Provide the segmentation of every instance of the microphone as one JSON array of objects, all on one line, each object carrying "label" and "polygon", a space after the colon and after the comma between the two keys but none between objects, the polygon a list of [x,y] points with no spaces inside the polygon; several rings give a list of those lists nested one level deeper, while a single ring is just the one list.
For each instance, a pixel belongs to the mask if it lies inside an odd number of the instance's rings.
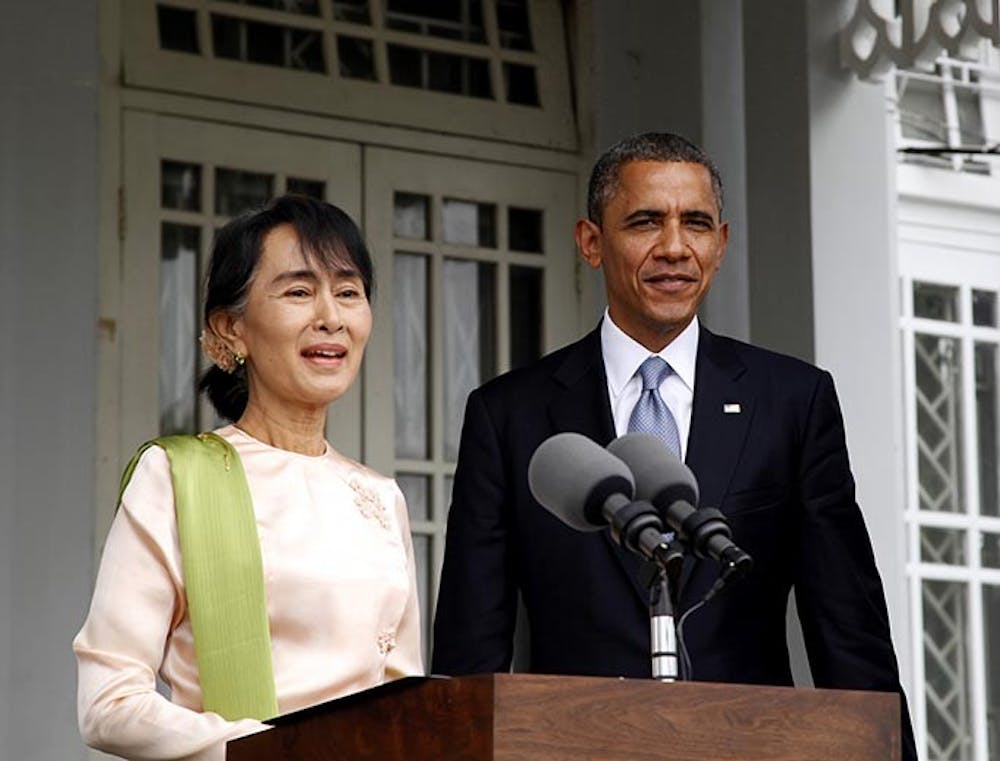
[{"label": "microphone", "polygon": [[623,547],[665,567],[680,560],[680,554],[671,550],[663,538],[663,524],[659,511],[647,501],[633,501],[635,486],[629,467],[620,459],[583,435],[576,433],[559,433],[545,440],[532,455],[528,469],[529,488],[535,499],[552,514],[571,527],[580,531],[596,531],[610,524],[613,538]]},{"label": "microphone", "polygon": [[666,522],[694,551],[699,558],[711,557],[724,565],[723,580],[744,576],[753,566],[752,558],[732,542],[732,532],[725,515],[715,508],[695,509],[698,502],[698,484],[693,474],[657,436],[640,433],[630,433],[617,438],[608,447],[608,451],[625,463],[633,475],[637,497],[650,502],[658,508]]}]

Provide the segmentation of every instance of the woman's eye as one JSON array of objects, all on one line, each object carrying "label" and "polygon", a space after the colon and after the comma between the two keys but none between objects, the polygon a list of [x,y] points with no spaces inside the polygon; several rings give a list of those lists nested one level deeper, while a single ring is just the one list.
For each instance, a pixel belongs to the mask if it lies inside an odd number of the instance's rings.
[{"label": "woman's eye", "polygon": [[304,298],[310,295],[308,290],[304,288],[293,288],[286,291],[286,295],[295,298]]}]

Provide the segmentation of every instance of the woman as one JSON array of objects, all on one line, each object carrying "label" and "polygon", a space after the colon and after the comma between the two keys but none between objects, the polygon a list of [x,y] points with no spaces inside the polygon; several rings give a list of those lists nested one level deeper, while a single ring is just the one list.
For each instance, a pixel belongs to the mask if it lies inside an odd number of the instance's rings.
[{"label": "woman", "polygon": [[[355,381],[371,327],[372,264],[358,230],[348,216],[328,203],[288,195],[231,221],[217,234],[207,283],[202,348],[214,363],[200,384],[219,413],[235,423],[200,437],[169,437],[142,451],[133,462],[105,548],[88,619],[73,643],[79,666],[80,729],[88,745],[130,759],[225,759],[225,741],[267,728],[259,720],[374,686],[385,680],[422,672],[419,611],[406,507],[397,485],[334,451],[324,439],[325,410]],[[232,590],[228,564],[183,516],[208,514],[214,489],[225,509],[238,502],[239,465],[245,474],[249,545],[235,550],[240,567],[258,568]],[[175,457],[177,444],[204,449],[215,476],[203,477]],[[258,634],[264,649],[248,657],[240,626]],[[219,554],[231,551],[229,524],[220,529]],[[264,695],[251,709],[239,704],[248,692]],[[260,621],[244,611],[258,592]],[[171,691],[169,700],[156,691],[157,674]],[[192,560],[199,540],[208,546],[207,556]],[[223,618],[212,632],[205,622],[214,616]],[[235,691],[236,707],[224,695]]]}]

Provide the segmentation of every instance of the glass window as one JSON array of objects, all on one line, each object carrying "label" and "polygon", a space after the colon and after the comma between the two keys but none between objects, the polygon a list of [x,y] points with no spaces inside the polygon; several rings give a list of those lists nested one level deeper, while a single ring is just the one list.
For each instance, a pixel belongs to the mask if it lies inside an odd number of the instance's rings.
[{"label": "glass window", "polygon": [[481,43],[485,42],[485,35],[481,0],[386,0],[386,9],[385,22],[387,28],[424,35],[468,42]]},{"label": "glass window", "polygon": [[410,522],[430,520],[430,477],[425,475],[398,473],[395,478],[406,501]]},{"label": "glass window", "polygon": [[337,21],[341,21],[361,24],[370,25],[370,13],[368,0],[333,0],[334,17]]},{"label": "glass window", "polygon": [[958,299],[959,291],[958,287],[915,281],[913,285],[913,304],[914,316],[924,318],[952,322],[958,322],[959,318]]},{"label": "glass window", "polygon": [[489,60],[449,53],[429,51],[398,44],[387,44],[387,51],[391,84],[489,99],[494,97],[489,70]]},{"label": "glass window", "polygon": [[427,258],[418,254],[397,253],[394,257],[393,286],[394,393],[395,401],[395,452],[397,457],[419,459],[428,458],[430,433],[429,416],[430,401],[429,364],[429,266]]},{"label": "glass window", "polygon": [[197,20],[196,11],[187,9],[168,6],[157,5],[157,24],[159,45],[161,49],[199,54],[200,50],[197,29]]},{"label": "glass window", "polygon": [[198,353],[195,339],[198,316],[198,287],[200,231],[198,227],[167,223],[161,225],[159,395],[160,435],[195,432],[198,427],[196,386]]},{"label": "glass window", "polygon": [[508,246],[511,251],[538,253],[543,253],[543,214],[542,210],[513,207],[508,207]]},{"label": "glass window", "polygon": [[307,196],[321,200],[325,200],[325,182],[320,180],[312,180],[300,178],[288,177],[286,184],[286,192]]},{"label": "glass window", "polygon": [[964,512],[962,432],[962,404],[960,376],[959,372],[961,347],[960,340],[918,333],[915,337],[915,361],[917,396],[918,475],[920,499],[920,509],[949,512]]},{"label": "glass window", "polygon": [[373,42],[369,39],[338,35],[337,40],[338,68],[340,76],[354,79],[377,80]]},{"label": "glass window", "polygon": [[496,4],[497,24],[500,36],[500,44],[503,48],[529,51],[533,50],[532,38],[527,4],[527,0],[497,0]]},{"label": "glass window", "polygon": [[966,561],[965,543],[966,539],[966,531],[958,529],[922,526],[920,530],[921,559],[923,562],[954,565],[963,565]]},{"label": "glass window", "polygon": [[442,207],[442,236],[445,243],[468,245],[489,248],[495,248],[497,244],[496,225],[496,205],[445,198]]},{"label": "glass window", "polygon": [[987,700],[986,715],[988,758],[993,759],[1000,758],[1000,647],[997,643],[997,634],[1000,630],[1000,585],[984,585],[982,595],[983,619],[983,640],[986,644],[985,653],[986,695]]},{"label": "glass window", "polygon": [[506,98],[509,103],[532,106],[540,106],[535,66],[503,62],[503,70]]},{"label": "glass window", "polygon": [[980,515],[1000,517],[1000,447],[997,442],[1000,437],[1000,393],[998,389],[998,345],[991,343],[976,342],[974,347],[977,447],[980,506]]},{"label": "glass window", "polygon": [[395,237],[422,240],[427,240],[430,236],[429,220],[430,216],[430,199],[425,195],[400,192],[396,192],[394,196],[393,219],[393,233]]},{"label": "glass window", "polygon": [[972,304],[973,324],[978,326],[993,327],[997,327],[997,293],[993,291],[988,291],[972,289]]},{"label": "glass window", "polygon": [[963,582],[923,580],[923,593],[925,698],[927,738],[927,757],[934,759],[967,759],[972,757],[968,657],[965,635],[968,623],[967,586]]},{"label": "glass window", "polygon": [[163,160],[161,164],[161,206],[166,209],[173,209],[191,211],[199,211],[201,207],[201,166],[196,164]]},{"label": "glass window", "polygon": [[319,16],[319,0],[223,0],[221,1],[237,4],[280,11],[297,14],[315,16]]},{"label": "glass window", "polygon": [[461,426],[468,394],[488,379],[494,377],[496,370],[496,264],[446,258],[443,269],[444,335],[442,350],[444,390],[444,455],[449,462],[457,459]]},{"label": "glass window", "polygon": [[215,212],[220,215],[233,216],[251,207],[266,203],[273,195],[273,175],[232,169],[218,168],[215,173]]},{"label": "glass window", "polygon": [[542,356],[543,299],[542,282],[543,271],[538,268],[513,265],[509,269],[510,287],[510,360],[512,369],[526,365]]},{"label": "glass window", "polygon": [[216,57],[253,63],[322,73],[326,71],[322,33],[318,31],[246,20],[212,13],[212,27],[213,49]]}]

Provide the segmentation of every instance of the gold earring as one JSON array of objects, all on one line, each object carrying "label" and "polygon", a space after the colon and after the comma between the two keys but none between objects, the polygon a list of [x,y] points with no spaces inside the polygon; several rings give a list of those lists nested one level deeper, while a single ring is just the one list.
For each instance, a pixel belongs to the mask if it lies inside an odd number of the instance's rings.
[{"label": "gold earring", "polygon": [[240,367],[244,367],[246,362],[246,356],[240,352],[234,352],[233,357],[236,363]]}]

